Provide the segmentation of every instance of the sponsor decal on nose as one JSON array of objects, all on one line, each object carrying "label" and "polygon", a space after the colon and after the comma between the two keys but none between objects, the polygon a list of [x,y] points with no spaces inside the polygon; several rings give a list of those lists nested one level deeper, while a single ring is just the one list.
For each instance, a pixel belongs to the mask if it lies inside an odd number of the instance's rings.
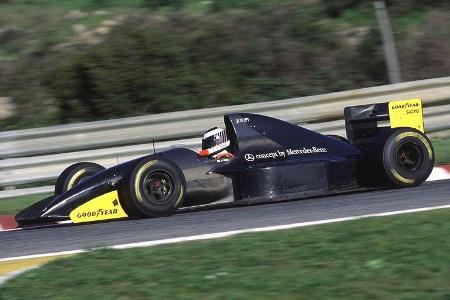
[{"label": "sponsor decal on nose", "polygon": [[128,216],[121,206],[118,196],[118,192],[115,190],[99,196],[90,200],[76,208],[71,212],[69,216],[71,220],[75,223],[98,221],[119,218],[124,218]]}]

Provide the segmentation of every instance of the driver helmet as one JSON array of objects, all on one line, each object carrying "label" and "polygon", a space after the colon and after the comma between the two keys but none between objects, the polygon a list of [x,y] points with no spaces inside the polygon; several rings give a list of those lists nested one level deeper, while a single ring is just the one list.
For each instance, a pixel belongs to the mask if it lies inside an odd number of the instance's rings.
[{"label": "driver helmet", "polygon": [[225,130],[218,127],[214,127],[209,129],[203,134],[202,143],[202,149],[200,152],[200,156],[205,156],[214,155],[226,149],[230,145],[230,141],[228,139]]}]

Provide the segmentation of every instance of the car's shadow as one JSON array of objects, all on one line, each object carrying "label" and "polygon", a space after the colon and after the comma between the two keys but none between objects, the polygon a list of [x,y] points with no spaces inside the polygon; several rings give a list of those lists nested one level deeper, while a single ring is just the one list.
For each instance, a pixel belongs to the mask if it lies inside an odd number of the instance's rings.
[{"label": "car's shadow", "polygon": [[[234,201],[231,197],[225,202],[212,203],[188,207],[183,207],[177,210],[174,215],[181,215],[199,212],[246,207],[286,203],[297,201],[315,201],[318,199],[325,199],[338,196],[343,196],[353,194],[357,194],[375,192],[383,191],[388,189],[373,188],[371,189],[363,189],[348,191],[342,191],[329,194],[305,197],[295,199],[277,200],[262,200],[258,202],[243,203],[238,201]],[[122,219],[100,221],[75,224],[70,222],[47,224],[31,225],[18,228],[22,230],[39,229],[51,228],[58,227],[58,228],[70,226],[82,226],[115,222],[124,222],[134,220],[157,219],[155,218],[131,217],[130,218]],[[166,217],[165,219],[170,218],[171,217]]]}]

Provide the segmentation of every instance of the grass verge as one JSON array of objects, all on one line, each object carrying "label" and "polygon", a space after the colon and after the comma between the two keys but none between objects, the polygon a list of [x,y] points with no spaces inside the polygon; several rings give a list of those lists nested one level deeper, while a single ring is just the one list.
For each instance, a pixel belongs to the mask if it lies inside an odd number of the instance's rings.
[{"label": "grass verge", "polygon": [[98,299],[276,299],[348,299],[448,299],[450,295],[450,268],[446,265],[450,260],[450,221],[450,209],[382,218],[375,218],[267,233],[245,234],[225,239],[119,251],[113,250],[100,250],[59,260],[15,278],[0,289],[0,299],[85,299],[91,297]]},{"label": "grass verge", "polygon": [[450,138],[447,139],[435,140],[432,141],[433,145],[436,155],[436,164],[439,164],[450,163]]},{"label": "grass verge", "polygon": [[49,194],[46,194],[42,195],[34,195],[18,197],[11,198],[5,199],[0,199],[0,215],[8,215],[15,214],[25,208],[36,202],[49,196],[51,195]]}]

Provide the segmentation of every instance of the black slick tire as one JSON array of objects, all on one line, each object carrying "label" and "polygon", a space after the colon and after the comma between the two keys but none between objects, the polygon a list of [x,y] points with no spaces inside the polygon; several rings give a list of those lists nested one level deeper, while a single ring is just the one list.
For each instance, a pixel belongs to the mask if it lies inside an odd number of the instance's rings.
[{"label": "black slick tire", "polygon": [[126,174],[121,181],[120,191],[123,205],[125,209],[130,215],[137,216],[158,217],[171,215],[182,204],[185,194],[185,178],[179,167],[171,161],[158,157],[148,157],[139,162],[135,167]]},{"label": "black slick tire", "polygon": [[59,195],[71,189],[82,181],[91,176],[101,171],[105,170],[105,167],[95,163],[89,162],[82,162],[76,163],[71,165],[64,170],[60,175],[57,180],[55,186],[55,195]]},{"label": "black slick tire", "polygon": [[420,185],[427,179],[433,169],[435,154],[430,140],[420,131],[410,128],[400,128],[391,131],[386,140],[382,148],[381,159],[382,165],[387,181],[388,185],[398,187],[411,187]]}]

